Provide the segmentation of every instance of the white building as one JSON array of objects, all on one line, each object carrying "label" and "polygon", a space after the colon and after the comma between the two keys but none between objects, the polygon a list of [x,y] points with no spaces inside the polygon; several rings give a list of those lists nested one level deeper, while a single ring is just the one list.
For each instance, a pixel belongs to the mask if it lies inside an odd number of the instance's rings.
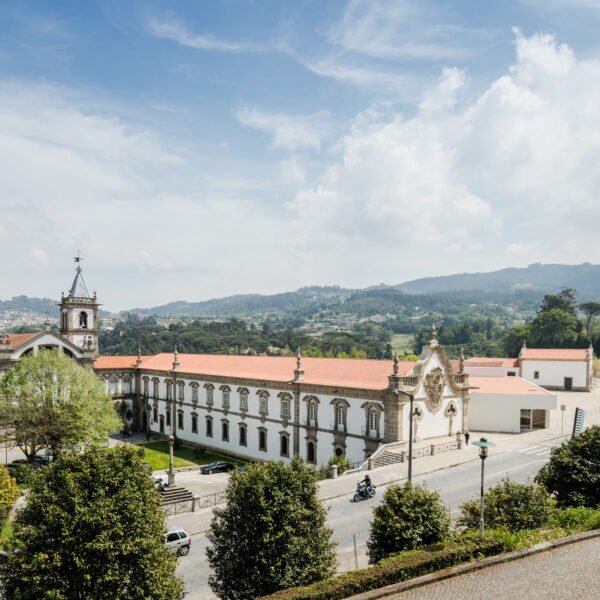
[{"label": "white building", "polygon": [[472,387],[470,393],[469,422],[472,429],[478,431],[517,433],[529,431],[533,429],[547,428],[549,424],[549,411],[557,408],[557,396],[548,391],[518,376],[509,376],[490,377],[478,376],[471,380]]},{"label": "white building", "polygon": [[542,349],[528,348],[524,345],[519,355],[519,375],[528,380],[549,389],[573,390],[578,391],[591,391],[593,376],[593,362],[594,352],[591,343],[588,349]]},{"label": "white building", "polygon": [[160,354],[146,357],[99,357],[94,364],[95,371],[106,381],[107,390],[122,403],[126,427],[149,429],[164,436],[173,432],[183,441],[244,458],[258,460],[287,460],[296,454],[315,465],[325,464],[333,455],[345,455],[353,462],[363,461],[383,443],[408,442],[409,420],[409,394],[414,395],[413,431],[415,440],[451,436],[468,425],[468,375],[454,373],[441,345],[432,337],[419,362],[225,355]]}]

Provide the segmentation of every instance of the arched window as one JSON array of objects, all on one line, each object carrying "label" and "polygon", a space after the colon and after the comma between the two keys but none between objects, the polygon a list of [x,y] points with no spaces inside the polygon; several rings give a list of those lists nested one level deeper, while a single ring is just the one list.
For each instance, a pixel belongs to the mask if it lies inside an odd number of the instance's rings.
[{"label": "arched window", "polygon": [[247,446],[247,426],[244,424],[240,424],[239,427],[239,445],[242,446]]},{"label": "arched window", "polygon": [[229,441],[229,422],[225,420],[223,421],[222,422],[222,441]]},{"label": "arched window", "polygon": [[80,329],[87,329],[88,327],[88,316],[86,312],[82,310],[79,315],[79,323]]},{"label": "arched window", "polygon": [[212,384],[208,384],[204,387],[206,387],[206,402],[207,406],[213,406],[214,397],[213,396],[214,390],[214,386],[210,385]]},{"label": "arched window", "polygon": [[211,437],[213,436],[212,423],[212,417],[206,417],[206,435],[207,437]]},{"label": "arched window", "polygon": [[191,385],[190,383],[192,390],[192,403],[197,404],[198,402],[198,384],[196,383],[192,383]]},{"label": "arched window", "polygon": [[171,425],[171,413],[170,406],[167,406],[166,415],[166,425],[169,426]]},{"label": "arched window", "polygon": [[308,441],[307,446],[307,462],[311,464],[315,464],[316,460],[315,459],[315,446],[314,442],[310,441]]},{"label": "arched window", "polygon": [[192,415],[191,423],[192,433],[198,434],[198,418],[196,414]]},{"label": "arched window", "polygon": [[338,431],[345,431],[345,407],[341,405],[337,405],[335,411],[336,418],[335,425],[335,429]]},{"label": "arched window", "polygon": [[290,414],[289,405],[289,400],[285,398],[281,400],[281,417],[284,418],[289,418]]},{"label": "arched window", "polygon": [[240,398],[240,411],[248,411],[248,390],[244,388],[243,388],[239,390]]},{"label": "arched window", "polygon": [[259,414],[263,417],[268,416],[268,403],[269,393],[265,390],[260,390],[256,393],[259,397]]},{"label": "arched window", "polygon": [[168,400],[172,400],[173,398],[173,382],[169,379],[167,379],[165,383],[166,383],[166,399]]},{"label": "arched window", "polygon": [[230,389],[228,386],[224,386],[221,388],[222,392],[222,405],[223,409],[228,410],[229,410],[230,406]]},{"label": "arched window", "polygon": [[117,395],[118,389],[118,383],[116,377],[112,377],[114,378],[111,378],[109,386],[111,396],[112,395]]},{"label": "arched window", "polygon": [[339,447],[336,447],[335,450],[335,455],[336,457],[340,457],[344,455],[344,451],[343,448]]},{"label": "arched window", "polygon": [[178,429],[183,430],[184,428],[184,417],[183,410],[178,410]]},{"label": "arched window", "polygon": [[374,438],[378,437],[379,423],[379,417],[377,413],[374,409],[370,409],[368,415],[368,421],[369,433],[368,431],[370,437]]},{"label": "arched window", "polygon": [[130,394],[132,391],[132,381],[130,377],[126,376],[123,381],[123,393],[126,394]]},{"label": "arched window", "polygon": [[159,398],[159,379],[157,378],[153,378],[153,397],[155,398]]},{"label": "arched window", "polygon": [[262,451],[266,452],[267,450],[267,435],[265,430],[260,428],[259,433],[259,450]]},{"label": "arched window", "polygon": [[288,434],[281,434],[280,437],[280,455],[283,457],[289,457],[289,438]]}]

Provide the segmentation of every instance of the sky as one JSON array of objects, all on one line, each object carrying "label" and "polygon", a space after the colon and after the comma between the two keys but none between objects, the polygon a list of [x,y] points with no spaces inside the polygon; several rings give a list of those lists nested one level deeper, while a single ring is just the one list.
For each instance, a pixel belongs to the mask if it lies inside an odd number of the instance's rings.
[{"label": "sky", "polygon": [[0,0],[0,300],[20,294],[56,298],[70,286],[74,273],[73,258],[80,249],[86,281],[108,310],[153,306],[175,300],[195,301],[239,293],[275,293],[313,284],[361,287],[382,283],[393,284],[420,277],[543,263],[599,262],[600,161],[600,0],[380,0],[188,0],[38,1]]}]

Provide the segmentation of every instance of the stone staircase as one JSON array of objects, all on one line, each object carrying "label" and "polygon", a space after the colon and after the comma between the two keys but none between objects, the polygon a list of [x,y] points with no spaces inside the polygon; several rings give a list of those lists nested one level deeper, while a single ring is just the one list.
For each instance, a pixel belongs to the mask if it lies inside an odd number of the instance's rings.
[{"label": "stone staircase", "polygon": [[171,487],[161,492],[161,501],[163,505],[171,504],[188,502],[193,503],[193,496],[192,492],[182,487]]}]

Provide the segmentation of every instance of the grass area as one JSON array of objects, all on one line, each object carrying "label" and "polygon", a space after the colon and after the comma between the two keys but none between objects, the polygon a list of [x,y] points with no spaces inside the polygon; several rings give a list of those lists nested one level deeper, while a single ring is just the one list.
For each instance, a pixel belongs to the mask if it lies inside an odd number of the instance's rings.
[{"label": "grass area", "polygon": [[[204,465],[215,461],[224,460],[237,465],[244,465],[244,461],[219,454],[207,451],[199,457],[197,449],[185,446],[183,446],[178,449],[174,450],[174,468],[198,465]],[[169,463],[169,453],[168,442],[164,441],[158,441],[145,444],[138,444],[138,446],[144,449],[144,461],[148,463],[152,466],[152,470],[164,470],[168,469]]]},{"label": "grass area", "polygon": [[13,527],[12,522],[7,520],[4,525],[0,533],[0,550],[4,549],[6,542],[12,537]]},{"label": "grass area", "polygon": [[394,334],[391,339],[391,345],[393,350],[398,352],[399,357],[402,357],[405,353],[409,354],[413,352],[413,346],[414,340],[412,335],[408,334]]}]

